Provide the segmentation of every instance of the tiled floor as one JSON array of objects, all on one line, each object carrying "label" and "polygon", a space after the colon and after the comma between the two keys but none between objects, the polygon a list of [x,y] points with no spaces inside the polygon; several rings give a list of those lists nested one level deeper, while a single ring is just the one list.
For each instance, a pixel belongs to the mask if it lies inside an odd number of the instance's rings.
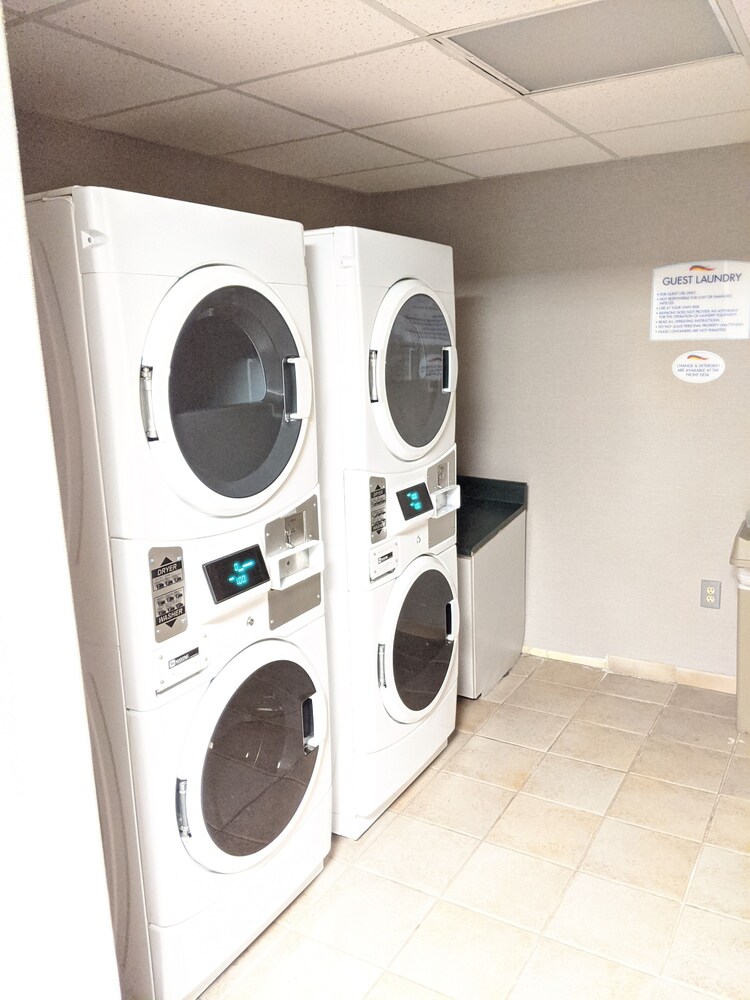
[{"label": "tiled floor", "polygon": [[750,737],[736,737],[733,696],[695,688],[635,679],[558,661],[524,657],[485,699],[459,702],[457,729],[446,750],[359,842],[336,837],[322,874],[204,995],[204,1000],[282,1000],[299,995],[308,1000],[425,1000],[584,1000],[750,1000]]}]

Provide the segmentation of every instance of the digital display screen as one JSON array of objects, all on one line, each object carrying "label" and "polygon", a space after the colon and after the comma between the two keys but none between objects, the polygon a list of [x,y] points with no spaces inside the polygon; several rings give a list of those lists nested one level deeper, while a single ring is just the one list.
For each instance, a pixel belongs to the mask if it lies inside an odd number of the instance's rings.
[{"label": "digital display screen", "polygon": [[259,546],[255,545],[206,564],[203,566],[212,594],[214,603],[220,603],[239,593],[243,593],[269,580],[269,575]]},{"label": "digital display screen", "polygon": [[434,509],[426,484],[422,482],[415,485],[399,491],[396,494],[405,520],[409,520]]}]

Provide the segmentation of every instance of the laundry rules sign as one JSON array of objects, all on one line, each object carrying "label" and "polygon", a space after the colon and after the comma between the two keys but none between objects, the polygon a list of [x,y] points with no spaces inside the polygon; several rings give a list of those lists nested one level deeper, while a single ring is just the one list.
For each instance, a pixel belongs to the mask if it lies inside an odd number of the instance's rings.
[{"label": "laundry rules sign", "polygon": [[653,270],[650,340],[697,340],[750,339],[750,262],[736,261],[696,261],[687,263],[659,267]]}]

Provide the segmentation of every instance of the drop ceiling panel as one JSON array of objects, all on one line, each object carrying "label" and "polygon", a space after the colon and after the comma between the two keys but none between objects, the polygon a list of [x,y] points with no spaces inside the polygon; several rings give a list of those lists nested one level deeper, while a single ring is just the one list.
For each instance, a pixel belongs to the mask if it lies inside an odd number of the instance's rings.
[{"label": "drop ceiling panel", "polygon": [[707,0],[601,0],[584,6],[575,6],[454,35],[452,40],[506,77],[531,92],[687,63],[697,60],[731,54],[733,48]]},{"label": "drop ceiling panel", "polygon": [[411,31],[362,3],[343,0],[224,0],[220,3],[197,0],[94,0],[49,16],[50,20],[113,45],[222,83],[235,83],[376,49],[415,37]]},{"label": "drop ceiling panel", "polygon": [[544,10],[570,6],[586,0],[381,0],[383,5],[427,32],[434,33],[470,26],[483,22],[522,17]]},{"label": "drop ceiling panel", "polygon": [[314,179],[342,173],[412,162],[417,158],[409,154],[350,133],[336,133],[328,135],[287,143],[232,155],[230,158],[238,162],[271,171]]},{"label": "drop ceiling panel", "polygon": [[446,161],[447,165],[466,170],[478,176],[484,177],[549,169],[604,161],[612,158],[608,154],[583,138],[574,137],[560,140],[454,157]]},{"label": "drop ceiling panel", "polygon": [[571,131],[524,100],[517,98],[500,103],[465,109],[364,129],[364,134],[423,156],[438,159],[460,154],[537,142],[571,136]]},{"label": "drop ceiling panel", "polygon": [[216,90],[210,93],[135,109],[103,118],[93,119],[87,123],[95,127],[122,133],[139,138],[215,155],[317,134],[329,131],[328,127],[290,112],[270,106],[234,91]]},{"label": "drop ceiling panel", "polygon": [[38,12],[57,4],[60,0],[14,0],[8,6],[13,10],[23,14],[30,14]]},{"label": "drop ceiling panel", "polygon": [[729,57],[564,89],[534,96],[534,101],[583,131],[589,133],[633,127],[660,122],[718,114],[750,108],[750,68],[742,56]]},{"label": "drop ceiling panel", "polygon": [[396,166],[339,175],[328,178],[325,182],[367,193],[383,192],[449,184],[473,179],[471,175],[436,163],[420,162],[403,166]]},{"label": "drop ceiling panel", "polygon": [[312,114],[347,128],[363,127],[498,100],[507,92],[496,83],[444,55],[428,42],[421,42],[394,49],[357,57],[330,65],[304,70],[252,84],[245,88],[249,92],[290,108]]},{"label": "drop ceiling panel", "polygon": [[152,64],[39,24],[19,22],[8,30],[8,49],[15,103],[20,108],[70,120],[77,120],[140,104],[198,91],[206,87],[193,78]]},{"label": "drop ceiling panel", "polygon": [[702,118],[662,123],[617,131],[599,133],[593,137],[619,156],[630,157],[744,142],[750,142],[750,111],[742,111]]}]

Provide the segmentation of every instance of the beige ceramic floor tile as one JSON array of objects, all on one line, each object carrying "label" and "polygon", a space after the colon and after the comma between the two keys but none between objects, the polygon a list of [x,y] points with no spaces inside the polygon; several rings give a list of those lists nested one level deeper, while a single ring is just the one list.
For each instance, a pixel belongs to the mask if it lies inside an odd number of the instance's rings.
[{"label": "beige ceramic floor tile", "polygon": [[325,861],[323,870],[291,904],[283,911],[277,919],[280,924],[293,925],[298,918],[312,907],[335,883],[347,869],[347,865],[329,856]]},{"label": "beige ceramic floor tile", "polygon": [[540,680],[590,690],[598,686],[603,676],[603,671],[580,664],[552,659],[548,659],[538,666],[535,672],[535,677]]},{"label": "beige ceramic floor tile", "polygon": [[735,756],[730,765],[725,783],[722,791],[726,794],[747,799],[750,799],[750,757],[745,757]]},{"label": "beige ceramic floor tile", "polygon": [[524,680],[525,675],[520,674],[508,673],[488,692],[483,695],[483,699],[497,703],[502,703]]},{"label": "beige ceramic floor tile", "polygon": [[630,773],[625,779],[609,811],[609,816],[640,826],[687,839],[702,841],[716,800],[715,794]]},{"label": "beige ceramic floor tile", "polygon": [[249,985],[254,967],[278,948],[283,948],[283,940],[291,931],[276,921],[258,937],[200,996],[200,1000],[238,1000],[242,997],[251,995]]},{"label": "beige ceramic floor tile", "polygon": [[677,984],[671,983],[661,979],[657,984],[651,1000],[708,1000],[708,995],[701,992],[700,993]]},{"label": "beige ceramic floor tile", "polygon": [[360,868],[434,895],[439,895],[476,848],[478,843],[476,839],[403,815],[397,815],[392,823],[362,855],[355,863]]},{"label": "beige ceramic floor tile", "polygon": [[441,769],[455,756],[470,738],[471,733],[461,730],[456,729],[450,736],[446,747],[435,759],[430,766],[434,768]]},{"label": "beige ceramic floor tile", "polygon": [[537,679],[538,670],[536,672],[507,697],[505,704],[518,706],[537,711],[570,718],[580,707],[589,696],[589,691],[550,683]]},{"label": "beige ceramic floor tile", "polygon": [[661,739],[654,737],[649,737],[632,767],[634,772],[655,778],[713,792],[718,791],[729,759],[728,755],[717,751]]},{"label": "beige ceramic floor tile", "polygon": [[[382,973],[382,969],[290,930],[279,946],[253,968],[250,982],[253,995],[268,1000],[287,1000],[294,996],[303,996],[308,1000],[362,1000]],[[227,1000],[237,1000],[248,993],[236,991]]]},{"label": "beige ceramic floor tile", "polygon": [[710,690],[702,688],[677,684],[668,703],[670,707],[690,710],[728,717],[734,719],[736,711],[736,699],[734,695]]},{"label": "beige ceramic floor tile", "polygon": [[585,853],[601,818],[594,814],[573,809],[524,794],[518,794],[505,811],[487,836],[485,841],[510,848],[570,867],[577,867]]},{"label": "beige ceramic floor tile", "polygon": [[368,994],[366,1000],[445,1000],[445,995],[426,988],[390,973],[385,973]]},{"label": "beige ceramic floor tile", "polygon": [[706,838],[707,842],[722,847],[750,854],[750,800],[721,795]]},{"label": "beige ceramic floor tile", "polygon": [[480,735],[513,744],[544,751],[549,748],[568,722],[567,718],[510,705],[506,702],[499,706],[496,712],[479,730]]},{"label": "beige ceramic floor tile", "polygon": [[673,691],[674,685],[612,673],[607,673],[598,688],[598,692],[664,705],[668,700]]},{"label": "beige ceramic floor tile", "polygon": [[497,708],[497,704],[483,699],[472,700],[465,698],[457,698],[456,729],[472,733],[477,731],[493,713]]},{"label": "beige ceramic floor tile", "polygon": [[415,797],[419,794],[432,782],[439,772],[436,767],[430,766],[421,773],[390,806],[388,810],[398,813],[402,813]]},{"label": "beige ceramic floor tile", "polygon": [[347,864],[354,863],[359,856],[366,850],[395,819],[395,813],[388,810],[377,819],[373,825],[356,840],[333,834],[330,857],[337,861]]},{"label": "beige ceramic floor tile", "polygon": [[554,941],[543,939],[509,996],[509,1000],[650,1000],[654,980],[651,976],[590,954],[585,953]]},{"label": "beige ceramic floor tile", "polygon": [[612,801],[624,777],[623,773],[583,762],[547,754],[523,787],[523,791],[532,795],[575,808],[603,815]]},{"label": "beige ceramic floor tile", "polygon": [[478,838],[484,838],[512,798],[512,792],[494,785],[445,771],[438,772],[433,781],[406,806],[404,814],[408,816]]},{"label": "beige ceramic floor tile", "polygon": [[480,735],[473,735],[465,746],[445,767],[444,771],[473,778],[514,790],[519,789],[542,758],[542,754],[537,751],[505,743]]},{"label": "beige ceramic floor tile", "polygon": [[[702,849],[686,899],[686,903],[702,908],[750,921],[750,855],[734,852],[710,845],[705,845]],[[750,992],[750,979],[747,986]]]},{"label": "beige ceramic floor tile", "polygon": [[432,909],[416,932],[391,965],[390,971],[444,994],[454,1000],[475,1000],[479,998],[504,997],[521,970],[535,943],[534,935],[486,916],[446,902],[440,902]]},{"label": "beige ceramic floor tile", "polygon": [[628,770],[644,741],[643,735],[594,724],[572,720],[550,749],[552,753],[620,770]]},{"label": "beige ceramic floor tile", "polygon": [[735,721],[720,716],[694,712],[667,706],[660,715],[652,731],[653,736],[673,740],[726,752],[732,752],[736,737]]},{"label": "beige ceramic floor tile", "polygon": [[592,694],[575,716],[577,721],[583,721],[645,735],[649,732],[661,710],[661,706],[654,704],[597,692]]},{"label": "beige ceramic floor tile", "polygon": [[570,869],[501,847],[486,843],[481,845],[449,885],[443,895],[449,901],[486,914],[533,931],[541,931],[548,918],[556,908],[571,877]]},{"label": "beige ceramic floor tile", "polygon": [[309,937],[368,962],[385,967],[389,964],[434,904],[434,897],[355,868],[349,868],[328,892],[317,902],[312,919],[309,913],[303,914],[295,922],[295,929]]},{"label": "beige ceramic floor tile", "polygon": [[510,670],[510,674],[518,674],[522,676],[528,676],[533,673],[538,666],[543,662],[543,658],[524,654],[516,662]]},{"label": "beige ceramic floor tile", "polygon": [[561,904],[545,931],[545,936],[648,973],[658,974],[665,959],[680,912],[680,903],[623,885],[579,873],[567,890]]},{"label": "beige ceramic floor tile", "polygon": [[699,844],[607,818],[596,835],[581,867],[584,871],[680,901],[687,886],[699,849]]},{"label": "beige ceramic floor tile", "polygon": [[710,994],[731,1000],[747,1000],[750,980],[750,923],[686,906],[683,911],[664,973],[666,977]]},{"label": "beige ceramic floor tile", "polygon": [[737,756],[744,757],[750,757],[750,733],[738,733],[736,743],[735,752]]}]

